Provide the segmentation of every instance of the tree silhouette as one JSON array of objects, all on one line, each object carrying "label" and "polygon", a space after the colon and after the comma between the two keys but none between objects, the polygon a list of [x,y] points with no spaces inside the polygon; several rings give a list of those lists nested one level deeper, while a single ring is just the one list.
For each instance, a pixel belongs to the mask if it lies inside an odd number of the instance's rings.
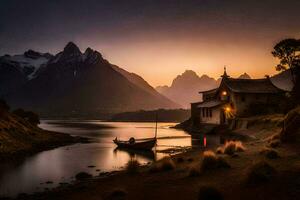
[{"label": "tree silhouette", "polygon": [[292,80],[294,84],[292,95],[294,99],[296,104],[300,104],[300,39],[294,39],[290,38],[288,39],[284,39],[274,46],[274,50],[272,52],[273,56],[279,59],[280,63],[276,66],[276,70],[280,71],[284,71],[285,70],[290,69],[292,76]]}]

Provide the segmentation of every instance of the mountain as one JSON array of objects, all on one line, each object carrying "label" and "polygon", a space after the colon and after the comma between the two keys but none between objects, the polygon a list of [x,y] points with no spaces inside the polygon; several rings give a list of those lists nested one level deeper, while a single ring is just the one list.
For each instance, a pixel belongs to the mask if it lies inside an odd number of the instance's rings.
[{"label": "mountain", "polygon": [[[160,86],[156,87],[157,91],[170,99],[186,108],[190,108],[190,103],[199,101],[203,100],[199,92],[202,91],[213,89],[219,86],[221,82],[222,79],[220,78],[216,80],[206,75],[202,75],[200,78],[194,71],[190,70],[186,70],[183,74],[177,76],[173,81],[170,87],[165,85],[166,86]],[[246,79],[251,79],[251,77],[246,73],[245,73],[241,75],[237,78]]]},{"label": "mountain", "polygon": [[194,71],[190,70],[186,70],[183,74],[177,76],[173,81],[170,87],[166,86],[159,86],[155,89],[159,92],[170,99],[186,108],[188,108],[189,107],[191,102],[194,102],[201,101],[201,97],[199,93],[199,91],[209,90],[217,87],[218,83],[215,79],[210,77],[206,75],[202,75],[200,78]]},{"label": "mountain", "polygon": [[292,75],[290,69],[289,69],[285,71],[284,71],[273,76],[271,78],[272,83],[277,87],[283,90],[290,91],[292,91],[294,85],[293,82]]},{"label": "mountain", "polygon": [[[144,110],[163,108],[176,108],[179,106],[154,90],[148,83],[139,76],[128,72],[110,63],[102,57],[100,53],[88,47],[83,54],[74,43],[69,42],[62,51],[55,55],[37,53],[37,58],[30,58],[26,65],[33,66],[31,74],[24,73],[24,67],[23,62],[14,61],[13,70],[18,71],[19,77],[15,75],[16,79],[20,78],[20,85],[12,90],[0,93],[0,95],[5,96],[14,106],[32,110],[45,115],[58,115],[98,113],[113,113],[146,109]],[[0,66],[9,71],[12,65],[7,65],[0,62]],[[36,59],[40,60],[42,55],[43,61],[37,62],[33,62],[32,59]],[[5,85],[10,85],[9,80]],[[6,77],[4,73],[0,75]],[[23,57],[26,57],[24,53]]]},{"label": "mountain", "polygon": [[245,73],[241,75],[237,78],[242,79],[251,79],[250,75],[249,75],[246,73]]}]

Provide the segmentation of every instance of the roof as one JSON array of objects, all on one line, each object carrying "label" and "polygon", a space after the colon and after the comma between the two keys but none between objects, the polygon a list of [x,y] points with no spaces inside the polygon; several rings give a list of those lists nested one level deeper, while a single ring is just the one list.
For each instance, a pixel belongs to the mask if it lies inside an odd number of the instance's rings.
[{"label": "roof", "polygon": [[209,108],[216,107],[220,105],[224,104],[224,102],[217,100],[212,100],[210,101],[205,101],[198,105],[196,106],[199,108],[204,108],[202,107]]},{"label": "roof", "polygon": [[200,91],[199,93],[208,93],[206,94],[211,93],[215,93],[218,89],[219,88],[215,88],[213,89],[212,89],[204,91]]},{"label": "roof", "polygon": [[242,79],[226,78],[224,81],[224,83],[231,91],[239,93],[277,93],[282,92],[284,91],[278,88],[271,82],[269,78],[261,79]]}]

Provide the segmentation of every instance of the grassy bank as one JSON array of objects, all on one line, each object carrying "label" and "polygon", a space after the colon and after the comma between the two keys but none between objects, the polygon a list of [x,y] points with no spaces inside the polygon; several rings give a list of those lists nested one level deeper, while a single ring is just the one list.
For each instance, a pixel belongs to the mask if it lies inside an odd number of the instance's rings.
[{"label": "grassy bank", "polygon": [[37,126],[32,124],[25,119],[13,114],[9,112],[1,112],[0,129],[0,160],[11,161],[15,159],[23,158],[25,156],[41,151],[51,149],[56,147],[74,143],[79,142],[86,142],[86,139],[77,137],[73,137],[67,134],[51,132],[49,131],[43,130]]}]

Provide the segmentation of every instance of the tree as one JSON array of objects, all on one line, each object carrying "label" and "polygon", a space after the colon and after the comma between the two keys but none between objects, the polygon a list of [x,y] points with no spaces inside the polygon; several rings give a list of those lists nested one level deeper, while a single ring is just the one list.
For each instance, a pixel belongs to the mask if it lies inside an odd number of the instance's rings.
[{"label": "tree", "polygon": [[294,39],[290,38],[288,39],[284,39],[274,46],[274,50],[272,51],[272,55],[280,60],[279,64],[275,67],[277,71],[291,70],[290,71],[292,76],[292,80],[294,84],[292,95],[293,99],[297,105],[298,104],[300,103],[300,39]]},{"label": "tree", "polygon": [[272,52],[273,56],[279,59],[280,63],[276,66],[276,70],[279,71],[283,71],[289,69],[290,69],[292,74],[294,83],[296,82],[296,73],[297,69],[295,68],[299,68],[300,60],[300,40],[298,39],[285,39],[276,44],[273,51]]}]

